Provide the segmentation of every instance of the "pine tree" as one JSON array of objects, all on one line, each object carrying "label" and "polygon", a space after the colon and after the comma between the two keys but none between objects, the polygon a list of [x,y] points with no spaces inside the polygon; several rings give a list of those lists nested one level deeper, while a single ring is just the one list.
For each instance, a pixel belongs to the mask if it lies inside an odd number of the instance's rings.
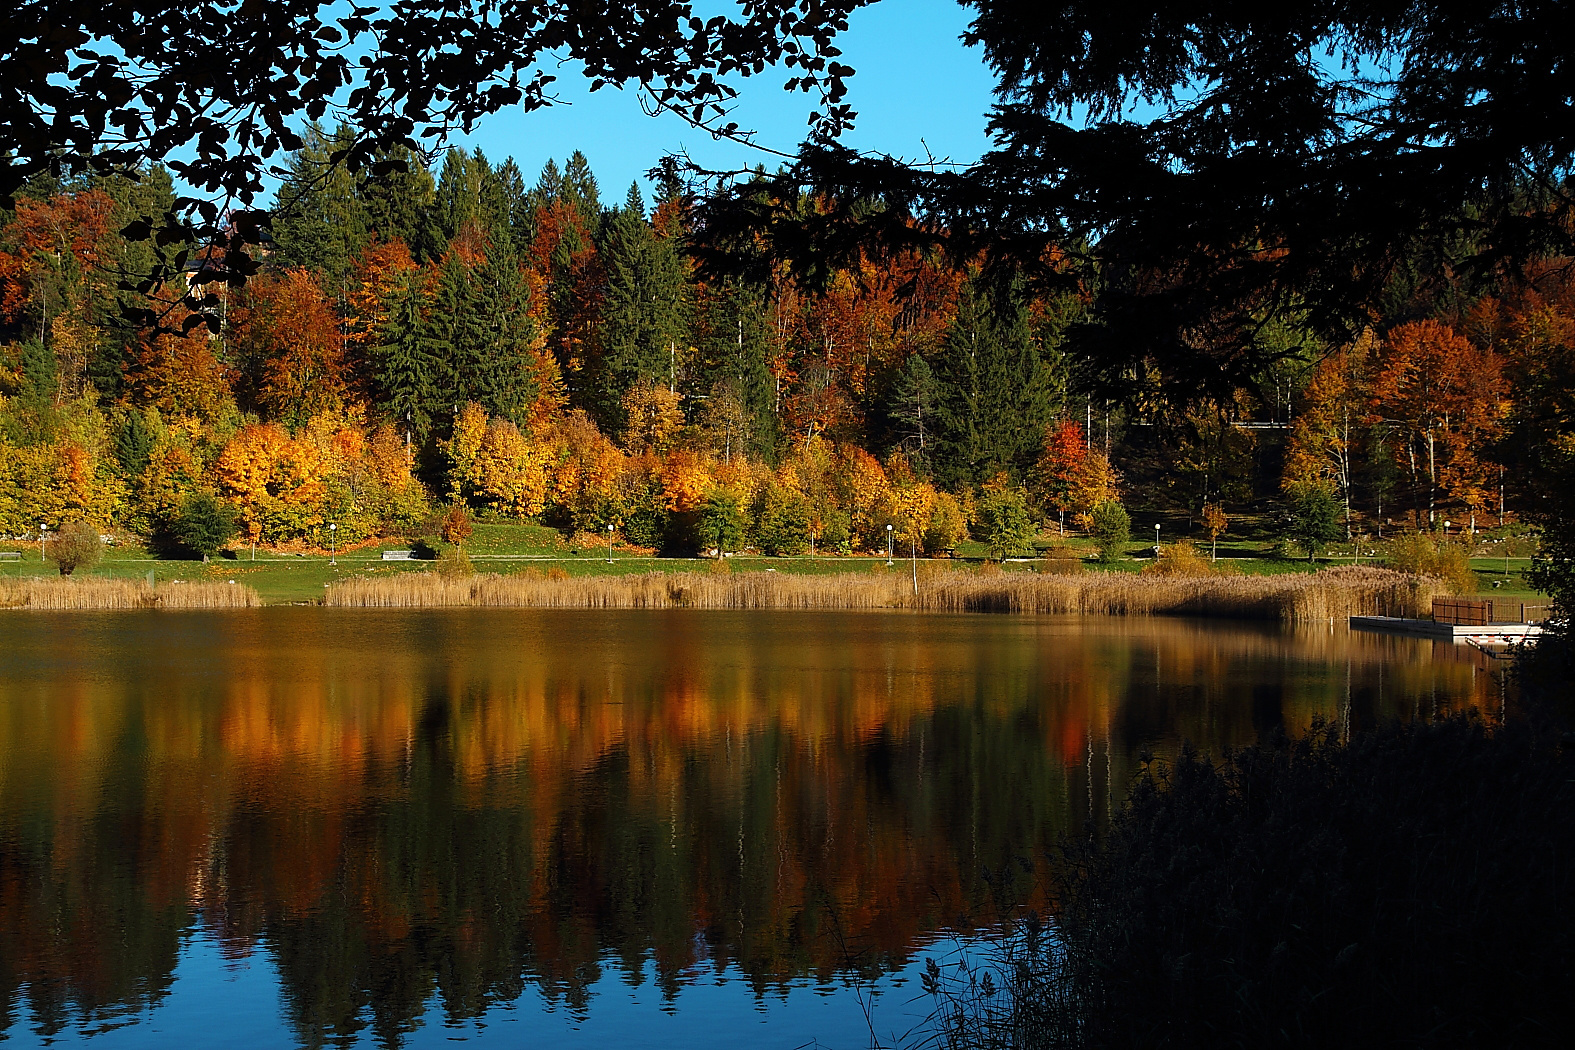
[{"label": "pine tree", "polygon": [[703,336],[700,340],[697,381],[701,389],[714,389],[720,384],[727,384],[737,392],[752,423],[754,452],[767,452],[774,448],[778,436],[773,408],[774,380],[766,364],[770,346],[770,334],[764,297],[758,287],[727,277],[707,296],[704,306]]},{"label": "pine tree", "polygon": [[405,433],[408,440],[423,441],[429,431],[434,414],[444,404],[444,390],[451,386],[442,345],[435,337],[424,306],[423,276],[420,271],[411,271],[405,278],[379,335],[379,343],[375,348],[383,410]]},{"label": "pine tree", "polygon": [[[404,242],[419,263],[436,258],[442,251],[432,219],[436,185],[433,176],[415,153],[402,148],[378,157],[373,168],[360,173],[357,192],[366,213],[368,230],[385,243],[396,239]],[[377,171],[378,164],[390,164],[386,171]],[[403,171],[391,166],[398,163],[404,164]]]},{"label": "pine tree", "polygon": [[1015,288],[988,289],[976,281],[964,286],[956,315],[934,369],[937,391],[934,465],[938,481],[949,487],[982,482],[1002,472],[1017,481],[1034,463],[1044,430],[1057,408],[1057,378],[1044,361]]},{"label": "pine tree", "polygon": [[657,238],[646,219],[638,188],[632,184],[624,207],[609,216],[602,253],[607,278],[602,316],[602,359],[596,386],[596,409],[609,430],[624,430],[620,404],[623,395],[641,381],[676,387],[676,354],[688,349],[690,300],[687,261],[672,238]]},{"label": "pine tree", "polygon": [[893,384],[888,404],[888,411],[899,445],[907,454],[911,465],[921,472],[927,471],[934,451],[934,433],[936,426],[936,410],[940,392],[939,382],[933,369],[921,354],[915,353],[908,358]]},{"label": "pine tree", "polygon": [[333,163],[330,155],[351,145],[355,134],[342,124],[331,136],[315,124],[308,129],[301,149],[290,156],[287,175],[276,196],[272,232],[276,246],[275,258],[282,268],[301,267],[319,274],[331,297],[338,297],[354,262],[364,249],[368,239],[368,215],[357,195],[356,177],[342,165]]}]

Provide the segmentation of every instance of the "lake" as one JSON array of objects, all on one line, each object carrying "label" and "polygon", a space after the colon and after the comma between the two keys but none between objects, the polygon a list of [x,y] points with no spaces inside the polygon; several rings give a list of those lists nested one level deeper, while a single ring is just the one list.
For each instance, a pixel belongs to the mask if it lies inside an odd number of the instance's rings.
[{"label": "lake", "polygon": [[1498,712],[1498,675],[1470,650],[1415,639],[1175,619],[708,612],[382,611],[273,608],[222,613],[0,614],[0,1023],[10,1046],[341,1045],[725,1046],[853,1048],[898,1041],[929,1012],[917,978],[924,959],[1019,907],[1041,906],[1045,861],[1061,835],[1107,820],[1149,752],[1164,757],[1188,741],[1217,753],[1325,717],[1344,729],[1471,706]]}]

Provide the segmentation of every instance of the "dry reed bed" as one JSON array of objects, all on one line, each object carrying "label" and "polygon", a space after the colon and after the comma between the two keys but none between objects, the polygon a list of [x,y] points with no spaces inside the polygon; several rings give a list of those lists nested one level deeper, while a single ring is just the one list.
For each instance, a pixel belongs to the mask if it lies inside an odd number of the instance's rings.
[{"label": "dry reed bed", "polygon": [[920,579],[916,595],[910,578],[901,574],[804,576],[781,573],[709,574],[690,573],[562,579],[488,575],[454,578],[424,573],[381,579],[354,579],[333,584],[324,600],[330,606],[371,608],[508,607],[600,609],[643,609],[858,610],[905,609],[918,611],[1120,615],[1193,615],[1304,622],[1371,614],[1420,615],[1444,585],[1430,578],[1371,568],[1338,567],[1311,574],[1272,576],[1147,576],[1107,573],[1068,576],[943,572]]},{"label": "dry reed bed", "polygon": [[262,605],[257,592],[248,586],[207,581],[172,583],[150,588],[145,582],[103,578],[34,578],[0,580],[0,608],[19,608],[39,610],[112,610],[145,609],[185,610],[249,608]]}]

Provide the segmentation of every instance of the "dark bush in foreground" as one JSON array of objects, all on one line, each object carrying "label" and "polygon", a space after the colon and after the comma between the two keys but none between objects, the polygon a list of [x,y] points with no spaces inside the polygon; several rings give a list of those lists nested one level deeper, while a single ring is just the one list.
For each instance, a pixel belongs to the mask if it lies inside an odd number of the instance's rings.
[{"label": "dark bush in foreground", "polygon": [[1010,942],[991,982],[933,971],[930,984],[945,995],[944,1036],[952,1046],[1222,1047],[1367,1045],[1401,1047],[1567,1045],[1575,1009],[1571,928],[1575,910],[1575,766],[1566,749],[1521,728],[1492,732],[1470,719],[1384,729],[1342,746],[1328,729],[1298,742],[1281,741],[1240,752],[1218,768],[1190,753],[1169,770],[1149,772],[1103,842],[1072,850],[1067,862],[1059,933],[1030,927]]}]

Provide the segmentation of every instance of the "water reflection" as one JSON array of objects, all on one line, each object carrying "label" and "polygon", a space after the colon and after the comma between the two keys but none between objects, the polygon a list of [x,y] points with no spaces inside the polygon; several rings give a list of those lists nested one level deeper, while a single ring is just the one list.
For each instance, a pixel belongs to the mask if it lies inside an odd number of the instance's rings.
[{"label": "water reflection", "polygon": [[1497,700],[1490,673],[1465,651],[1407,639],[1184,622],[801,614],[490,612],[398,613],[273,609],[225,614],[8,616],[0,656],[0,987],[8,1030],[23,1007],[40,1034],[121,1022],[169,993],[183,945],[195,928],[229,961],[265,953],[293,1036],[308,1046],[369,1034],[394,1045],[438,1008],[450,1022],[483,1017],[529,990],[580,1017],[597,1009],[590,991],[609,969],[633,986],[651,980],[670,1004],[684,984],[715,974],[739,975],[738,996],[764,996],[798,982],[898,970],[935,932],[987,922],[1039,892],[1034,870],[1063,831],[1105,818],[1147,750],[1167,753],[1185,739],[1216,750],[1327,716],[1349,726]]}]

